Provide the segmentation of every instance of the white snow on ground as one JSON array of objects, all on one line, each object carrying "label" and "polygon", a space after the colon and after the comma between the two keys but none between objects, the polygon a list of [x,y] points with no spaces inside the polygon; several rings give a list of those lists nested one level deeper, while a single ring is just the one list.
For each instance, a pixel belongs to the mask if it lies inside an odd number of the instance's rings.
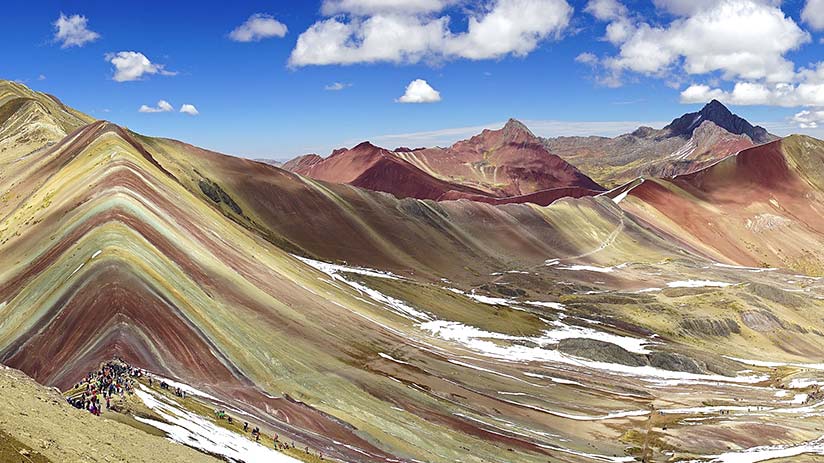
[{"label": "white snow on ground", "polygon": [[[604,371],[621,375],[660,379],[676,379],[684,383],[704,381],[713,381],[719,383],[755,383],[763,381],[769,377],[762,375],[741,375],[732,377],[728,376],[708,374],[698,374],[660,369],[652,366],[628,366],[620,364],[592,361],[566,355],[554,349],[545,349],[540,346],[556,343],[550,337],[532,338],[522,338],[496,333],[491,333],[455,322],[443,321],[435,321],[421,324],[421,327],[446,340],[456,342],[481,355],[512,361],[532,361],[567,364]],[[517,340],[534,342],[537,346],[527,346],[518,344],[506,345],[494,341]],[[639,343],[648,341],[629,337]]]},{"label": "white snow on ground", "polygon": [[549,322],[556,328],[544,331],[540,337],[525,337],[485,331],[478,328],[451,321],[435,320],[420,324],[420,328],[449,341],[456,341],[462,344],[471,344],[475,342],[489,343],[491,339],[533,343],[540,347],[521,352],[520,360],[531,360],[529,353],[540,359],[545,351],[543,347],[557,343],[563,339],[582,338],[599,340],[618,345],[629,351],[641,354],[645,354],[651,352],[645,347],[650,342],[646,339],[635,338],[597,331],[589,328],[568,325],[560,321]]},{"label": "white snow on ground", "polygon": [[559,378],[551,376],[528,372],[525,372],[524,375],[526,376],[543,379],[548,379],[553,382],[560,384],[573,385],[584,386],[584,384],[576,381]]},{"label": "white snow on ground", "polygon": [[650,411],[648,410],[631,410],[611,412],[603,415],[589,415],[571,414],[548,409],[525,403],[499,398],[500,401],[528,408],[545,413],[564,418],[571,419],[577,421],[601,421],[622,418],[637,417],[649,415]]},{"label": "white snow on ground", "polygon": [[494,305],[507,306],[511,308],[518,309],[517,305],[528,305],[549,308],[561,311],[565,311],[566,309],[562,303],[541,301],[520,301],[516,299],[497,297],[493,297],[475,294],[474,292],[468,293],[457,288],[445,287],[443,288],[457,294],[464,295],[478,302],[490,305]]},{"label": "white snow on ground", "polygon": [[509,306],[513,301],[507,298],[493,297],[479,295],[472,293],[470,293],[465,295],[472,299],[485,304],[494,305],[498,305]]},{"label": "white snow on ground", "polygon": [[788,387],[792,389],[804,389],[813,386],[824,385],[824,381],[819,381],[811,379],[805,378],[797,378],[790,381]]},{"label": "white snow on ground", "polygon": [[163,418],[167,423],[135,416],[135,419],[165,432],[170,440],[210,453],[224,456],[230,460],[248,463],[300,463],[298,460],[254,442],[241,435],[218,426],[204,418],[179,407],[172,401],[155,393],[141,385],[140,389],[135,391],[138,397],[151,409]]},{"label": "white snow on ground", "polygon": [[[695,140],[691,138],[688,142],[670,155],[678,160],[682,160],[685,159],[694,152],[697,147]],[[699,120],[697,120],[692,124],[694,125]]]},{"label": "white snow on ground", "polygon": [[387,354],[381,352],[377,354],[383,358],[400,364],[411,365],[409,362],[406,362],[395,358]]},{"label": "white snow on ground", "polygon": [[70,276],[72,276],[78,272],[84,265],[86,263],[81,263],[71,274]]},{"label": "white snow on ground", "polygon": [[667,282],[667,286],[671,288],[691,288],[714,287],[725,287],[732,286],[732,283],[714,281],[706,280],[685,280],[683,281],[676,281],[668,283]]},{"label": "white snow on ground", "polygon": [[550,308],[561,311],[565,311],[566,307],[563,304],[555,302],[537,301],[523,301],[519,303],[535,306]]},{"label": "white snow on ground", "polygon": [[[567,338],[586,338],[610,342],[636,353],[650,353],[645,347],[650,344],[649,340],[601,332],[588,328],[567,325],[559,321],[551,322],[557,328],[544,331],[540,337],[520,337],[485,331],[478,328],[447,320],[439,320],[408,305],[404,302],[342,277],[338,272],[351,272],[351,268],[294,256],[300,260],[368,296],[377,302],[385,304],[400,314],[418,322],[418,327],[445,340],[458,343],[479,354],[509,361],[532,361],[567,364],[604,371],[621,375],[647,378],[680,380],[685,382],[710,381],[725,383],[755,383],[765,380],[765,375],[741,375],[733,377],[708,374],[697,374],[659,369],[651,366],[632,367],[613,363],[592,361],[567,355],[556,350],[542,348]],[[518,300],[466,294],[476,301],[517,308]],[[389,278],[400,278],[377,270],[359,269]],[[609,269],[621,269],[629,264],[624,263]],[[460,294],[465,294],[461,290],[446,288]],[[520,343],[507,344],[499,341],[516,341]],[[535,345],[522,345],[524,342]]]},{"label": "white snow on ground", "polygon": [[217,398],[205,392],[199,390],[193,387],[164,377],[149,373],[155,380],[165,382],[173,388],[180,388],[184,392],[189,395],[198,396],[212,400],[219,401]]},{"label": "white snow on ground", "polygon": [[102,253],[102,250],[97,250],[91,257],[91,259],[94,259]]},{"label": "white snow on ground", "polygon": [[[613,363],[592,361],[566,355],[554,349],[541,348],[538,340],[550,345],[552,340],[541,338],[520,338],[497,333],[490,333],[455,322],[441,321],[423,323],[421,327],[449,341],[456,342],[481,355],[511,361],[534,361],[572,365],[599,370],[620,375],[647,378],[679,380],[683,383],[710,381],[721,383],[757,383],[769,378],[765,375],[750,375],[728,376],[709,374],[698,374],[666,370],[650,366],[629,366]],[[505,345],[495,340],[509,340],[514,339],[534,341],[538,347],[519,345],[521,344]]]},{"label": "white snow on ground", "polygon": [[552,266],[556,265],[560,263],[560,260],[556,258],[554,259],[549,259],[545,260],[544,264],[547,266]]},{"label": "white snow on ground", "polygon": [[624,263],[616,266],[608,267],[602,267],[586,265],[573,265],[562,267],[557,267],[561,270],[576,271],[587,271],[601,273],[611,273],[618,269],[625,268],[628,264]]},{"label": "white snow on ground", "polygon": [[[611,199],[616,204],[618,204],[624,200],[633,189],[641,185],[646,180],[643,178],[639,178],[637,184],[631,186],[627,186],[630,184],[625,184],[603,193],[596,196],[607,196],[611,194],[615,191],[621,188],[625,188],[625,190]],[[635,180],[632,181],[635,182]]]},{"label": "white snow on ground", "polygon": [[801,444],[792,446],[783,445],[767,446],[761,446],[739,451],[733,451],[717,455],[704,457],[715,463],[754,463],[781,458],[789,458],[805,454],[811,454],[824,455],[824,436],[815,440]]},{"label": "white snow on ground", "polygon": [[788,403],[797,404],[802,404],[807,400],[808,396],[808,394],[804,393],[800,394],[796,394],[792,400]]},{"label": "white snow on ground", "polygon": [[726,358],[746,364],[756,366],[772,368],[779,367],[793,367],[817,370],[824,370],[824,363],[791,363],[777,362],[754,360],[725,356]]},{"label": "white snow on ground", "polygon": [[626,198],[629,193],[631,189],[626,190],[615,197],[613,199],[614,204],[618,204]]},{"label": "white snow on ground", "polygon": [[397,314],[415,321],[431,320],[433,317],[414,308],[407,304],[403,301],[384,294],[367,286],[343,277],[339,273],[351,273],[380,278],[397,280],[401,278],[393,274],[386,272],[358,267],[350,267],[318,261],[293,255],[297,259],[330,276],[333,280],[341,282],[355,289],[362,294],[365,294],[375,301],[381,303],[390,308]]},{"label": "white snow on ground", "polygon": [[777,268],[765,267],[751,267],[732,265],[720,263],[714,263],[713,265],[717,267],[731,269],[743,270],[748,271],[755,273],[759,273],[769,271],[773,271],[778,270]]},{"label": "white snow on ground", "polygon": [[416,321],[425,320],[431,320],[433,317],[416,309],[407,304],[403,301],[384,294],[378,291],[356,282],[345,279],[339,276],[334,276],[339,280],[367,295],[375,301],[382,303],[391,308],[400,315]]},{"label": "white snow on ground", "polygon": [[403,278],[390,272],[389,272],[361,267],[354,267],[335,264],[319,261],[295,255],[292,256],[323,272],[331,275],[336,274],[341,272],[358,274],[367,276],[398,280]]}]

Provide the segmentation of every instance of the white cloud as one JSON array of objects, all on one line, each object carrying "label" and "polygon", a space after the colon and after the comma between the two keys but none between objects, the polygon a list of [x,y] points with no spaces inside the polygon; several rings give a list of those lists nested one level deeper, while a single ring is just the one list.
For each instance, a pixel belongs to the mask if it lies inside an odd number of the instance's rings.
[{"label": "white cloud", "polygon": [[592,66],[597,65],[599,60],[595,54],[588,52],[583,52],[576,56],[575,60],[576,62]]},{"label": "white cloud", "polygon": [[105,56],[106,60],[115,66],[115,72],[113,78],[116,82],[121,82],[137,80],[146,74],[176,75],[178,73],[164,70],[164,65],[152,63],[146,56],[139,52],[129,51],[122,51],[115,54],[111,52]]},{"label": "white cloud", "polygon": [[352,86],[352,83],[347,83],[335,82],[333,83],[325,86],[324,89],[328,91],[339,91]]},{"label": "white cloud", "polygon": [[180,109],[180,112],[186,114],[193,116],[195,116],[199,114],[199,112],[195,106],[191,104],[183,104]]},{"label": "white cloud", "polygon": [[277,20],[273,16],[266,14],[258,13],[252,15],[242,24],[230,32],[229,36],[231,40],[239,42],[251,42],[274,37],[284,37],[288,31],[287,26]]},{"label": "white cloud", "polygon": [[54,40],[61,43],[61,48],[77,47],[81,47],[87,43],[97,40],[101,35],[88,29],[88,19],[84,16],[78,14],[67,16],[61,13],[58,19],[53,23],[55,30]]},{"label": "white cloud", "polygon": [[807,2],[803,9],[801,14],[802,20],[808,24],[812,28],[816,30],[824,30],[824,0],[807,0]]},{"label": "white cloud", "polygon": [[[689,16],[704,10],[710,9],[718,3],[718,0],[653,0],[654,5],[658,8],[677,16]],[[753,0],[763,4],[776,6],[780,4],[780,1],[764,0]]]},{"label": "white cloud", "polygon": [[404,95],[397,99],[397,102],[402,103],[432,103],[441,101],[440,93],[433,88],[424,79],[415,79],[407,86]]},{"label": "white cloud", "polygon": [[584,10],[590,14],[600,21],[609,21],[628,16],[627,15],[627,10],[625,6],[616,0],[590,0]]},{"label": "white cloud", "polygon": [[47,79],[46,75],[42,74],[40,74],[37,79],[39,81],[43,81]]},{"label": "white cloud", "polygon": [[804,129],[813,129],[817,128],[821,125],[824,125],[824,109],[818,109],[816,110],[805,110],[795,114],[791,120],[801,128]]},{"label": "white cloud", "polygon": [[361,15],[367,15],[379,13],[396,13],[409,14],[432,13],[438,12],[451,3],[456,3],[456,0],[339,0],[325,0],[322,5],[321,10],[324,15],[328,16],[332,16],[343,13],[349,13]]},{"label": "white cloud", "polygon": [[160,100],[155,107],[151,107],[145,104],[140,107],[138,111],[142,113],[151,113],[172,112],[174,109],[172,105],[168,102],[164,100]]},{"label": "white cloud", "polygon": [[416,0],[407,3],[396,0],[326,0],[323,5],[324,14],[333,16],[315,23],[300,35],[289,60],[291,66],[363,63],[378,62],[415,63],[424,60],[433,61],[462,58],[477,60],[499,58],[508,55],[523,56],[531,52],[544,40],[559,37],[568,25],[573,10],[565,0],[495,0],[487,2],[477,11],[468,13],[466,32],[453,33],[449,27],[451,18],[447,15],[437,15],[452,1]]},{"label": "white cloud", "polygon": [[702,84],[695,84],[690,86],[681,93],[681,101],[685,103],[701,103],[713,98],[726,103],[741,105],[764,105],[788,107],[820,107],[824,106],[824,61],[812,68],[799,70],[794,77],[794,82],[783,82],[777,83],[742,81],[736,82],[731,90],[727,90]]},{"label": "white cloud", "polygon": [[763,81],[774,84],[792,81],[795,77],[795,66],[785,55],[810,41],[810,36],[780,9],[776,0],[656,0],[656,5],[676,15],[675,19],[664,25],[654,25],[639,19],[620,14],[621,9],[610,8],[596,9],[591,1],[588,11],[597,17],[610,17],[605,38],[618,47],[618,54],[602,59],[602,71],[618,82],[623,74],[629,72],[658,77],[683,74],[696,75],[719,73],[724,80]]}]

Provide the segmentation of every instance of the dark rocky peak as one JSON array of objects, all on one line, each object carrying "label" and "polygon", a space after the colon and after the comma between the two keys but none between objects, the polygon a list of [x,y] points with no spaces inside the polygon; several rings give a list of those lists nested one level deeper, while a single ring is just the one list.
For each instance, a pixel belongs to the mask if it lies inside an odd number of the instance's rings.
[{"label": "dark rocky peak", "polygon": [[732,113],[727,107],[717,100],[712,100],[699,111],[686,114],[672,121],[664,130],[668,131],[671,136],[691,137],[694,131],[705,121],[710,121],[731,133],[741,135],[747,135],[756,143],[765,143],[775,138],[762,127],[754,126],[744,119]]}]

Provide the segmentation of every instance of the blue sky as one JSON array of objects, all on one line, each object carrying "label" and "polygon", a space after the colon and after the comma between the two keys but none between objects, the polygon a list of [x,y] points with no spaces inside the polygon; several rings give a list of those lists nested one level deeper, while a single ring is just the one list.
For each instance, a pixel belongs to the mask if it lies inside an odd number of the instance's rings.
[{"label": "blue sky", "polygon": [[[802,132],[824,137],[824,65],[818,67],[823,52],[824,0],[624,0],[484,0],[326,0],[314,2],[245,1],[241,2],[135,2],[129,8],[104,1],[10,1],[4,2],[5,23],[0,32],[0,78],[22,81],[34,89],[52,93],[77,109],[146,134],[171,137],[230,154],[279,159],[310,152],[326,155],[332,148],[370,139],[385,146],[446,144],[513,117],[526,121],[539,135],[619,134],[642,124],[662,124],[714,97],[726,102],[736,112],[780,134]],[[170,111],[140,112],[141,107],[157,108],[162,99]],[[179,112],[183,104],[193,105],[198,115]]]}]

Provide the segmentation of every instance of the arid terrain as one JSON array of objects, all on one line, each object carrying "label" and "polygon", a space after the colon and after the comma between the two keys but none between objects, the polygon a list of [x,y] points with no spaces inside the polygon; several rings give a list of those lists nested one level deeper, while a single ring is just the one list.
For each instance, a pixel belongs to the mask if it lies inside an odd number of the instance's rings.
[{"label": "arid terrain", "polygon": [[[149,137],[82,114],[20,84],[4,81],[0,82],[0,346],[0,428],[1,454],[35,461],[315,461],[319,459],[352,462],[814,461],[824,455],[824,285],[824,142],[806,136],[775,137],[733,115],[717,102],[662,129],[641,129],[634,152],[621,139],[541,140],[516,120],[448,148],[384,149],[370,143],[277,166],[208,151],[171,139]],[[68,392],[88,373],[115,356],[190,393],[179,399],[141,379],[120,409],[99,417],[71,407],[51,387]],[[262,428],[261,442],[213,412],[219,409]],[[309,452],[273,448],[272,434]]]}]

